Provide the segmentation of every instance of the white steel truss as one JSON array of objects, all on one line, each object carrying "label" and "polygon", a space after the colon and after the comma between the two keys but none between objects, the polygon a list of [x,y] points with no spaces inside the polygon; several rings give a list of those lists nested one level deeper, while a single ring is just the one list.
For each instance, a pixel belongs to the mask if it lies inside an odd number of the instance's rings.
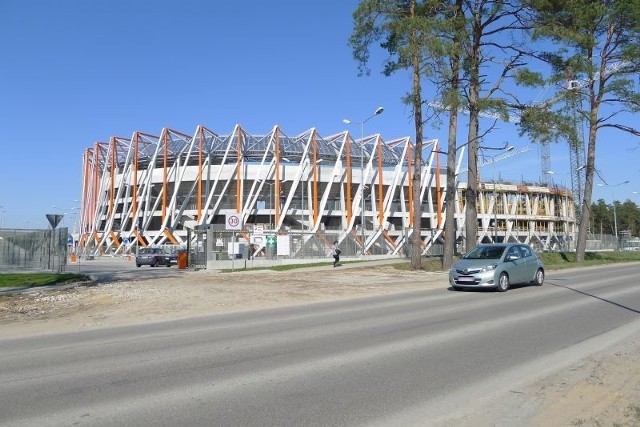
[{"label": "white steel truss", "polygon": [[[107,143],[99,142],[85,152],[83,168],[83,194],[80,220],[81,246],[87,252],[122,252],[130,250],[132,245],[186,244],[187,229],[212,224],[224,227],[225,214],[239,214],[244,225],[243,234],[249,234],[257,228],[279,234],[292,229],[322,237],[329,229],[341,241],[348,239],[369,254],[396,254],[406,248],[413,228],[412,174],[414,145],[408,136],[385,142],[379,133],[354,140],[348,131],[322,138],[314,127],[294,137],[287,136],[277,125],[265,135],[251,135],[237,124],[230,134],[219,135],[200,125],[191,136],[166,128],[157,136],[136,132],[129,139],[114,137]],[[571,193],[543,186],[484,183],[479,190],[479,241],[516,240],[530,243],[543,249],[572,240],[575,221]],[[442,242],[444,224],[445,172],[440,166],[438,140],[427,146],[432,150],[421,170],[420,196],[422,201],[421,235],[425,254]],[[464,234],[464,183],[457,183],[455,216],[458,237]],[[463,148],[456,163],[456,175],[460,166]]]}]

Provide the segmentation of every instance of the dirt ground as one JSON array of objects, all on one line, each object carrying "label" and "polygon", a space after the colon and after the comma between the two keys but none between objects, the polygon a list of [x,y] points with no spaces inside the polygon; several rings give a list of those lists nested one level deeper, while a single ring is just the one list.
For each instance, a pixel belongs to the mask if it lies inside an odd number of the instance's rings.
[{"label": "dirt ground", "polygon": [[[447,286],[446,274],[442,272],[397,271],[391,265],[365,268],[340,268],[320,267],[284,272],[267,271],[224,273],[186,271],[176,276],[160,279],[119,280],[108,282],[91,282],[59,289],[35,290],[9,297],[0,296],[0,336],[7,338],[38,334],[80,330],[175,319],[226,312],[383,294]],[[567,369],[512,392],[486,410],[481,418],[460,419],[460,425],[523,426],[640,426],[640,333],[584,360]]]}]

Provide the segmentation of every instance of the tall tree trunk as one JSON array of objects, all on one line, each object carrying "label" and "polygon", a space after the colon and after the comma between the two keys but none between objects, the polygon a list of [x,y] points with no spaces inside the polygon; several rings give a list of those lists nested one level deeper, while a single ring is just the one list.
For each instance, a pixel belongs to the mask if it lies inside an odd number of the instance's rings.
[{"label": "tall tree trunk", "polygon": [[[457,156],[457,140],[459,81],[460,55],[461,33],[458,25],[455,25],[451,58],[451,64],[452,72],[450,88],[451,90],[451,103],[449,121],[447,153],[447,164],[446,191],[445,200],[444,249],[442,263],[443,270],[448,270],[452,265],[455,252],[455,247],[457,238],[455,218],[456,208],[455,210],[456,187],[455,163]],[[456,10],[462,17],[462,0],[456,0]]]},{"label": "tall tree trunk", "polygon": [[456,156],[457,120],[457,107],[451,109],[449,119],[448,150],[446,170],[447,170],[445,204],[445,218],[444,231],[445,235],[444,242],[444,250],[442,264],[443,270],[448,270],[453,263],[453,259],[455,250],[456,239],[455,208],[456,186],[455,164]]},{"label": "tall tree trunk", "polygon": [[[412,28],[410,40],[412,64],[413,73],[412,74],[413,84],[412,93],[415,129],[416,133],[414,159],[413,188],[413,229],[411,243],[411,263],[413,269],[421,269],[422,265],[421,261],[422,243],[421,231],[422,215],[421,185],[422,153],[422,137],[423,133],[422,114],[421,86],[420,79],[420,61],[417,36],[415,27]],[[410,14],[412,21],[415,17],[415,12],[416,0],[410,0]]]},{"label": "tall tree trunk", "polygon": [[469,124],[467,144],[468,144],[468,166],[467,187],[465,200],[466,204],[465,209],[465,252],[473,249],[477,244],[478,229],[477,216],[478,161],[479,141],[479,106],[478,104],[480,96],[480,55],[482,31],[479,12],[474,10],[474,23],[472,31],[470,66],[469,100]]},{"label": "tall tree trunk", "polygon": [[576,247],[575,262],[581,262],[585,260],[586,245],[588,234],[591,211],[591,203],[593,188],[593,181],[595,169],[595,158],[596,144],[597,124],[599,105],[592,94],[590,101],[591,109],[590,108],[589,131],[584,193],[581,210],[581,214]]},{"label": "tall tree trunk", "polygon": [[470,108],[470,112],[471,110],[468,137],[468,160],[467,185],[465,201],[465,251],[467,252],[474,248],[477,244],[478,231],[477,216],[477,200],[478,178],[478,158],[479,142],[478,138],[479,126],[477,112],[473,112],[474,108]]}]

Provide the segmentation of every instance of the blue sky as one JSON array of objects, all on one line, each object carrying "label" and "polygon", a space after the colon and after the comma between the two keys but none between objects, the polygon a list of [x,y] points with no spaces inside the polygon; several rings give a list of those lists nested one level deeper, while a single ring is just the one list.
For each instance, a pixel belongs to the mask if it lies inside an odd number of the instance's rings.
[{"label": "blue sky", "polygon": [[[353,27],[352,15],[357,0],[334,0],[311,2],[284,0],[245,2],[215,1],[169,1],[139,2],[116,0],[105,2],[63,0],[59,1],[3,0],[0,4],[0,118],[2,161],[0,168],[0,225],[4,227],[47,227],[46,213],[70,212],[81,196],[82,157],[86,148],[115,136],[129,138],[135,130],[158,135],[164,126],[192,136],[199,123],[220,134],[228,134],[238,122],[250,133],[264,134],[277,124],[291,137],[313,127],[326,136],[348,129],[359,135],[359,126],[348,127],[341,120],[362,121],[381,105],[385,112],[366,123],[365,134],[381,133],[385,140],[414,135],[410,110],[401,100],[411,86],[407,74],[386,77],[381,74],[383,53],[372,55],[371,76],[360,78],[347,41]],[[615,188],[616,199],[640,200],[632,191],[640,191],[640,152],[637,139],[620,133],[600,134],[597,167],[610,185],[630,179],[632,183]],[[539,153],[536,145],[531,152],[482,168],[481,178],[540,181]],[[551,145],[553,181],[570,186],[568,151],[564,144]],[[502,123],[482,144],[499,146],[506,141],[518,148],[531,144],[527,139],[518,137],[514,124]],[[446,141],[446,130],[427,126],[424,137]],[[594,187],[594,199],[611,200],[611,189]],[[459,143],[467,136],[463,130]]]}]

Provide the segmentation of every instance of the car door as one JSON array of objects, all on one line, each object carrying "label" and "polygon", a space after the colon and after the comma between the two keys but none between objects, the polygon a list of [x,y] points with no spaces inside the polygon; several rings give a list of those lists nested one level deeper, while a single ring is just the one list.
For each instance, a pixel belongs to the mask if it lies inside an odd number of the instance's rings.
[{"label": "car door", "polygon": [[512,246],[508,248],[505,256],[505,260],[506,268],[510,278],[510,283],[519,283],[525,280],[524,280],[526,268],[523,262],[525,262],[520,251],[517,246]]},{"label": "car door", "polygon": [[523,281],[530,281],[534,279],[535,275],[538,265],[537,257],[531,249],[531,248],[525,245],[520,245],[519,248],[524,262],[523,265]]}]

